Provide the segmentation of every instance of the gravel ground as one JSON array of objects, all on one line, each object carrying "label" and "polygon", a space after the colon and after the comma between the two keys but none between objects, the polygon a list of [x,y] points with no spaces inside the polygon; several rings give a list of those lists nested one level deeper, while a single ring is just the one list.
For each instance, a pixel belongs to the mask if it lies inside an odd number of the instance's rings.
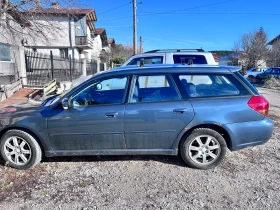
[{"label": "gravel ground", "polygon": [[260,88],[260,92],[270,99],[271,107],[270,118],[275,121],[275,127],[273,135],[270,141],[263,145],[245,149],[235,152],[228,151],[226,158],[222,165],[214,169],[205,171],[197,170],[186,167],[182,161],[176,157],[156,156],[105,156],[65,158],[50,158],[46,159],[34,169],[26,171],[20,171],[4,166],[4,163],[0,165],[0,209],[105,209],[279,209],[280,203],[280,146],[279,142],[280,136],[280,119],[279,104],[280,93]]}]

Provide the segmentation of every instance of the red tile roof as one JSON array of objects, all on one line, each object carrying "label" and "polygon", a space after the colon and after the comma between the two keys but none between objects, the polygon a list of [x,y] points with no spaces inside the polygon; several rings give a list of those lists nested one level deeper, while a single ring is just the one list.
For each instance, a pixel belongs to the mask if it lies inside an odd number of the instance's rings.
[{"label": "red tile roof", "polygon": [[30,21],[25,17],[24,16],[12,3],[9,3],[8,9],[7,12],[10,16],[12,16],[15,21],[19,24],[20,24],[21,27],[30,27],[32,25]]},{"label": "red tile roof", "polygon": [[94,27],[93,21],[97,21],[97,17],[94,9],[87,9],[71,8],[73,9],[65,8],[56,8],[58,9],[50,8],[40,8],[38,9],[34,9],[26,10],[22,11],[23,14],[34,15],[39,14],[37,15],[44,14],[52,14],[59,15],[57,14],[66,15],[71,15],[75,16],[81,15],[86,16],[87,24],[92,32],[93,31],[95,30],[95,25]]},{"label": "red tile roof", "polygon": [[88,13],[95,12],[94,9],[87,9],[71,8],[72,9],[66,8],[60,8],[56,9],[50,8],[41,8],[39,9],[33,9],[22,11],[25,13],[32,13],[49,14],[68,14],[83,15],[87,15]]},{"label": "red tile roof", "polygon": [[218,62],[220,57],[219,56],[218,54],[214,53],[212,53],[213,56],[216,62]]},{"label": "red tile roof", "polygon": [[116,42],[115,41],[114,38],[108,38],[107,40],[108,44],[112,44]]},{"label": "red tile roof", "polygon": [[38,8],[40,9],[35,9],[25,10],[21,12],[33,15],[38,14],[59,14],[63,15],[67,14],[74,15],[87,15],[87,20],[93,21],[97,21],[97,17],[94,9],[89,9],[69,8],[56,8],[58,9],[50,8]]},{"label": "red tile roof", "polygon": [[103,34],[105,32],[106,35],[106,30],[103,28],[95,28],[94,34],[99,35]]}]

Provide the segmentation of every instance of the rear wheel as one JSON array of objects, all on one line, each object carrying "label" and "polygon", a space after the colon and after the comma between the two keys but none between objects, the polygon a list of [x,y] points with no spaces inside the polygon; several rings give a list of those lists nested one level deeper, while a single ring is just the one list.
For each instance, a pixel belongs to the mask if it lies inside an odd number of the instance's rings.
[{"label": "rear wheel", "polygon": [[180,148],[180,153],[185,163],[191,167],[199,169],[207,169],[214,168],[222,162],[225,157],[227,148],[226,143],[224,139],[217,131],[207,128],[198,128],[193,131],[191,135],[190,135],[181,143]]},{"label": "rear wheel", "polygon": [[42,156],[42,152],[40,147],[38,143],[33,136],[23,131],[19,130],[10,130],[5,133],[1,139],[0,148],[1,154],[4,160],[7,161],[10,166],[18,169],[22,169],[22,170],[31,168],[38,164],[41,160]]}]

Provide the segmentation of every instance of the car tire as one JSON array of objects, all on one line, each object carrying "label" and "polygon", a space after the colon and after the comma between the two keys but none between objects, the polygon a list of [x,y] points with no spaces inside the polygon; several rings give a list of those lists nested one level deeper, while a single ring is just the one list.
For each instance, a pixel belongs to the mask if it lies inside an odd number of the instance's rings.
[{"label": "car tire", "polygon": [[33,167],[39,163],[41,161],[42,157],[42,151],[40,146],[34,137],[28,133],[21,130],[13,130],[15,129],[7,131],[3,136],[2,136],[0,144],[0,150],[2,158],[8,163],[8,165],[14,168],[22,170],[29,169]]},{"label": "car tire", "polygon": [[185,163],[189,166],[193,168],[200,169],[204,170],[213,168],[220,164],[224,160],[226,153],[227,147],[224,137],[216,131],[212,129],[206,128],[199,128],[192,131],[192,133],[183,140],[180,145],[180,154]]},{"label": "car tire", "polygon": [[251,83],[255,83],[256,82],[256,78],[254,76],[250,75],[249,77],[248,75],[248,79]]}]

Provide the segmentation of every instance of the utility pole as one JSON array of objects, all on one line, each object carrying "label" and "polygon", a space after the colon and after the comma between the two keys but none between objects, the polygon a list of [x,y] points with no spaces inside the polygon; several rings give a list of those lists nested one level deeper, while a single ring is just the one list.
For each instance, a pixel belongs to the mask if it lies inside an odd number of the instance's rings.
[{"label": "utility pole", "polygon": [[142,36],[140,36],[140,52],[141,54],[143,50],[142,45]]},{"label": "utility pole", "polygon": [[136,15],[136,0],[133,0],[133,46],[134,54],[137,54],[137,35],[136,26],[137,22]]}]

